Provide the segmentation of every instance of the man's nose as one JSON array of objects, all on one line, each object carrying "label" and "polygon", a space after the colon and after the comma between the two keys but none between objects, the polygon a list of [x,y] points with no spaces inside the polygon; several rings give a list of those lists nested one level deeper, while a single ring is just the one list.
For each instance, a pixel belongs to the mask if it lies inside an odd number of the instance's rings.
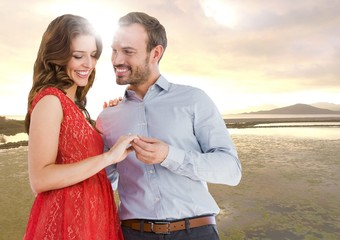
[{"label": "man's nose", "polygon": [[114,52],[113,51],[111,59],[113,64],[115,65],[119,64],[123,64],[124,62],[124,58],[123,54],[118,51]]}]

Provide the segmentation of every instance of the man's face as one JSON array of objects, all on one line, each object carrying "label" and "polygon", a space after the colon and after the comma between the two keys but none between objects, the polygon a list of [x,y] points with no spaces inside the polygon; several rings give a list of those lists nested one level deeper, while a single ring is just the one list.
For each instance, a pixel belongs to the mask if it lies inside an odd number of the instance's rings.
[{"label": "man's face", "polygon": [[150,75],[150,54],[146,50],[146,43],[148,38],[147,34],[144,29],[140,24],[134,24],[124,27],[120,27],[117,31],[114,37],[112,45],[112,55],[111,59],[116,75],[116,80],[117,84],[122,85],[128,84],[133,85],[139,85],[147,82]]}]

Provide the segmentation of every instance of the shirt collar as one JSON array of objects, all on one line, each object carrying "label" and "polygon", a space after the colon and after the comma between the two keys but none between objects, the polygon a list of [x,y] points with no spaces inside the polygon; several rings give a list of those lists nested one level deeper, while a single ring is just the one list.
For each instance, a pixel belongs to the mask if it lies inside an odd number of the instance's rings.
[{"label": "shirt collar", "polygon": [[170,86],[169,82],[161,75],[160,76],[157,81],[156,81],[154,85],[156,85],[162,89],[168,91]]},{"label": "shirt collar", "polygon": [[[170,87],[170,83],[161,75],[160,76],[154,84],[149,87],[152,88],[153,88],[157,86],[160,90],[163,90],[168,91]],[[135,96],[136,93],[133,91],[126,88],[124,96],[127,98],[131,98],[131,97]]]}]

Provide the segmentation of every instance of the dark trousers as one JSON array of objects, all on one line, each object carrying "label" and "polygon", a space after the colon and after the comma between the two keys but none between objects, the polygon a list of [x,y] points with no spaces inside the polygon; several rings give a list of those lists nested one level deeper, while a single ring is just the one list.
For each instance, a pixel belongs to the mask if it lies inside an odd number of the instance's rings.
[{"label": "dark trousers", "polygon": [[198,228],[193,228],[186,230],[176,231],[169,234],[159,234],[144,232],[133,230],[131,228],[122,226],[123,233],[124,237],[125,240],[219,240],[218,233],[216,225],[206,225],[208,226],[196,227]]}]

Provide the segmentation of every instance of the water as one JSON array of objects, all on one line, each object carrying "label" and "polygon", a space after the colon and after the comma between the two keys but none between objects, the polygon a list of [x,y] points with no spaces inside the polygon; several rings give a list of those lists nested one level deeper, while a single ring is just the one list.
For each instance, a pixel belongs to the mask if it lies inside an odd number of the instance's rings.
[{"label": "water", "polygon": [[230,114],[228,115],[223,115],[224,120],[225,119],[277,119],[281,118],[284,119],[295,119],[297,118],[301,119],[305,118],[310,119],[331,118],[335,119],[336,118],[340,118],[340,114]]},{"label": "water", "polygon": [[0,139],[2,138],[4,141],[4,143],[12,142],[27,141],[28,139],[28,135],[25,133],[19,133],[17,134],[12,136],[8,136],[3,134],[0,134]]},{"label": "water", "polygon": [[340,139],[340,115],[298,115],[274,114],[276,115],[262,114],[240,114],[238,115],[226,115],[224,119],[243,119],[246,121],[256,121],[256,119],[273,120],[273,122],[267,123],[262,123],[254,124],[254,127],[248,128],[229,128],[229,133],[239,135],[269,136],[275,136],[283,138],[304,138],[326,140],[336,140]]},{"label": "water", "polygon": [[[256,135],[269,136],[292,137],[302,138],[325,139],[332,139],[330,140],[340,139],[340,122],[293,122],[289,123],[275,123],[259,124],[255,125],[255,128],[248,128],[238,129],[230,128],[229,130],[230,134],[243,135]],[[20,133],[13,136],[7,136],[0,133],[0,139],[2,136],[5,141],[4,143],[9,142],[27,141],[29,136],[25,133]]]},{"label": "water", "polygon": [[295,127],[297,126],[302,127],[306,127],[321,126],[330,127],[334,126],[336,127],[340,127],[340,122],[287,122],[283,123],[271,123],[255,124],[255,127]]},{"label": "water", "polygon": [[[250,135],[267,137],[274,136],[287,139],[292,138],[304,138],[320,140],[340,140],[340,125],[336,127],[300,127],[296,125],[292,125],[289,127],[285,127],[255,128],[233,129],[229,129],[230,135]],[[267,124],[266,126],[271,125]]]},{"label": "water", "polygon": [[19,120],[25,120],[25,115],[6,115],[5,117],[8,119]]}]

